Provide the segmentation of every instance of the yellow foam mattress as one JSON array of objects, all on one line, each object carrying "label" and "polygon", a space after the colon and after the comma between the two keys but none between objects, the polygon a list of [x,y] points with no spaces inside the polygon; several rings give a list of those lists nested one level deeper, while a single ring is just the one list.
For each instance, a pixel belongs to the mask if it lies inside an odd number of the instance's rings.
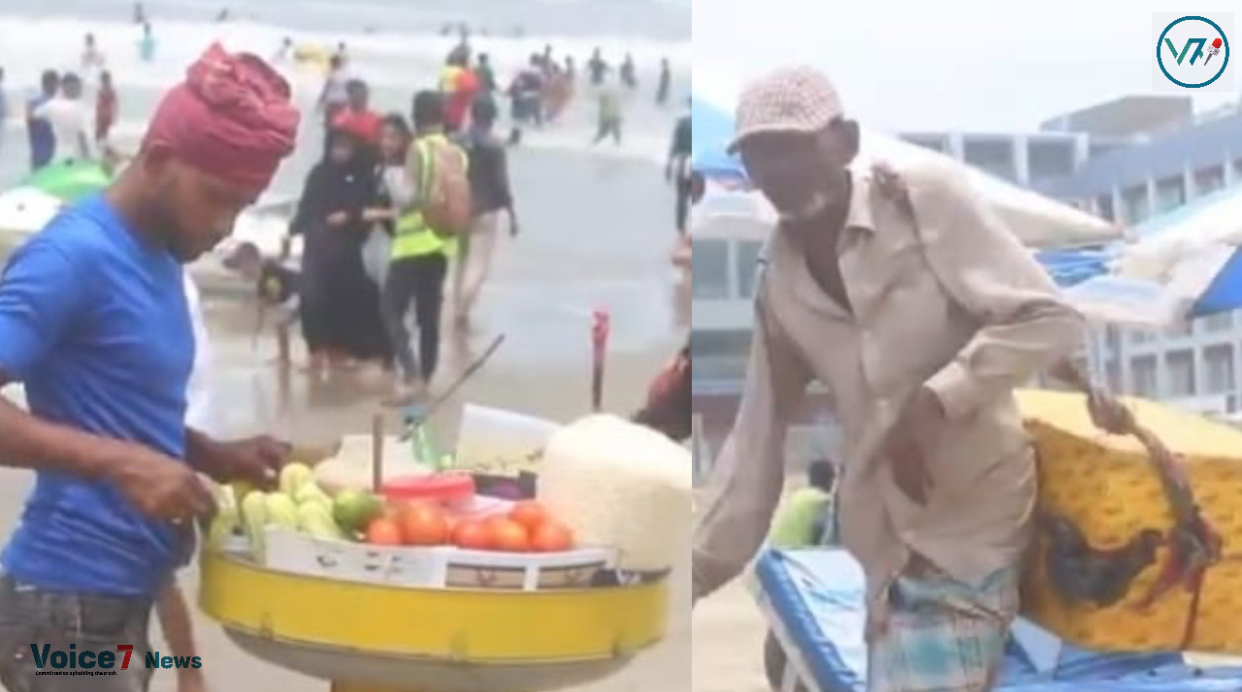
[{"label": "yellow foam mattress", "polygon": [[[1174,521],[1159,478],[1140,442],[1130,437],[1108,435],[1093,426],[1082,395],[1047,391],[1020,391],[1019,403],[1029,431],[1034,435],[1039,458],[1040,511],[1066,518],[1078,526],[1093,549],[1119,548],[1148,528],[1167,533]],[[1154,433],[1174,453],[1181,456],[1204,517],[1223,537],[1223,560],[1208,569],[1203,585],[1193,637],[1186,650],[1242,654],[1242,492],[1242,430],[1146,401],[1126,398],[1139,423]],[[1192,592],[1178,585],[1146,608],[1139,607],[1169,559],[1168,548],[1158,548],[1155,563],[1140,572],[1118,603],[1104,608],[1091,603],[1070,603],[1051,587],[1046,566],[1047,532],[1040,530],[1024,577],[1024,614],[1069,641],[1092,649],[1112,651],[1164,651],[1181,649],[1192,602]]]}]

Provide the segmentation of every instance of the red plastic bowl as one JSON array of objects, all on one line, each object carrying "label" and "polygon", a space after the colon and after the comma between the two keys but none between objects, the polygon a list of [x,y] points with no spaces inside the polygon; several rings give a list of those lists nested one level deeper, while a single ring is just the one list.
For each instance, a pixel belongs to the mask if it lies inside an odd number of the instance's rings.
[{"label": "red plastic bowl", "polygon": [[428,501],[443,504],[452,504],[472,500],[476,492],[474,479],[469,474],[455,473],[443,473],[439,474],[418,476],[405,476],[391,479],[383,485],[382,493],[389,501]]}]

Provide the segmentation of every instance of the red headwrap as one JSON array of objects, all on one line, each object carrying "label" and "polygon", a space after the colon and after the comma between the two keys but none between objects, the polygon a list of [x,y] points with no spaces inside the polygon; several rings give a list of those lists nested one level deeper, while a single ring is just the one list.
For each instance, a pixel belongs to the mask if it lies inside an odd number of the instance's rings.
[{"label": "red headwrap", "polygon": [[258,193],[268,186],[282,159],[293,151],[300,115],[290,102],[291,91],[287,82],[258,57],[248,54],[229,54],[218,44],[214,44],[188,69],[185,81],[168,92],[158,107],[145,136],[144,145],[157,142],[170,147],[180,159],[199,170]]}]

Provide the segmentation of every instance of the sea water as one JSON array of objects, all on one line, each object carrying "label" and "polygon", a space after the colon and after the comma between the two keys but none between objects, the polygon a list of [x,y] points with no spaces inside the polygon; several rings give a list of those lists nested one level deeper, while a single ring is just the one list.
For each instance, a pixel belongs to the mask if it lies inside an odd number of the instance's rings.
[{"label": "sea water", "polygon": [[[502,88],[531,57],[550,45],[558,60],[572,54],[579,68],[578,96],[558,123],[524,137],[526,147],[661,162],[667,151],[672,122],[688,99],[691,56],[689,3],[681,0],[399,0],[353,2],[250,0],[230,8],[228,21],[215,21],[226,2],[186,0],[144,3],[156,43],[154,58],[146,62],[141,55],[142,27],[132,22],[132,3],[119,0],[43,0],[35,4],[0,0],[0,66],[5,67],[10,116],[0,154],[0,186],[12,185],[25,174],[27,158],[22,114],[24,101],[33,93],[43,69],[79,71],[85,34],[93,34],[117,85],[121,110],[113,138],[122,149],[135,147],[161,94],[182,77],[187,66],[212,42],[273,59],[286,36],[296,44],[331,51],[345,43],[352,73],[371,84],[374,109],[408,115],[414,91],[435,87],[445,55],[458,42],[455,26],[463,22],[471,26],[474,51],[489,53]],[[638,68],[639,88],[627,94],[625,143],[592,147],[596,103],[585,81],[585,64],[596,47],[615,68],[628,53]],[[321,153],[321,128],[313,106],[322,86],[323,74],[285,60],[276,66],[288,76],[304,115],[297,152],[282,169],[273,189],[295,195],[309,168]],[[654,97],[660,60],[669,59],[675,84],[667,106],[656,106]],[[93,105],[93,89],[88,89],[86,100]]]}]

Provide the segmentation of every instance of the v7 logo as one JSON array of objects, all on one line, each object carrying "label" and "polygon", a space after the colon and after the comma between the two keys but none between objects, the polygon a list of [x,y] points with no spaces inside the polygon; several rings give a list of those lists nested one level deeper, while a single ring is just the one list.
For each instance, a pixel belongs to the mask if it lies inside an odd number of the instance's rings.
[{"label": "v7 logo", "polygon": [[1196,48],[1190,60],[1190,64],[1194,65],[1195,61],[1203,54],[1203,48],[1206,43],[1207,39],[1201,38],[1188,39],[1180,54],[1179,54],[1172,41],[1167,36],[1164,40],[1165,44],[1176,59],[1177,64],[1182,64],[1183,60],[1193,44]]}]

